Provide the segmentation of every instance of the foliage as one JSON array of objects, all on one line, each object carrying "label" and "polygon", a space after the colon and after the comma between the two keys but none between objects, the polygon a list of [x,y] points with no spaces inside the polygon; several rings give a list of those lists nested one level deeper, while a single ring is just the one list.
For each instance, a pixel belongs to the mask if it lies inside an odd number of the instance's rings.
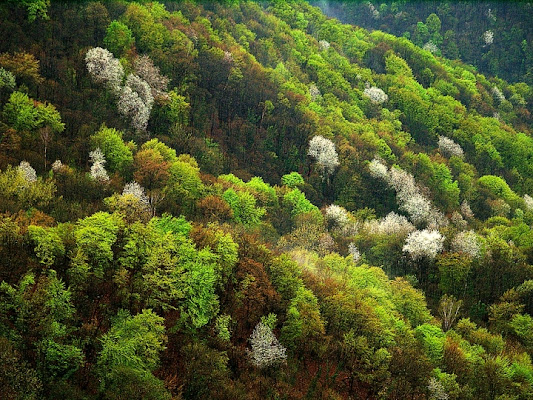
[{"label": "foliage", "polygon": [[4,117],[7,123],[17,130],[26,130],[31,131],[42,127],[49,126],[55,132],[59,132],[63,131],[65,126],[61,121],[60,114],[52,104],[35,103],[27,94],[15,91],[10,96],[9,100],[4,107]]},{"label": "foliage", "polygon": [[164,344],[166,340],[165,329],[163,325],[163,318],[154,313],[152,310],[144,310],[139,314],[132,316],[127,312],[123,310],[117,314],[110,330],[101,337],[102,349],[98,358],[98,364],[100,368],[112,368],[121,366],[144,371],[153,371],[159,362],[159,354],[164,348]]},{"label": "foliage", "polygon": [[265,209],[256,207],[256,198],[248,192],[244,191],[236,191],[230,188],[224,192],[222,197],[229,205],[233,213],[233,218],[236,222],[251,226],[256,225],[260,222],[261,217],[265,214]]},{"label": "foliage", "polygon": [[297,187],[299,185],[304,184],[304,180],[302,176],[298,173],[296,172],[292,172],[289,174],[285,174],[287,175],[282,176],[281,183],[286,186],[292,189]]},{"label": "foliage", "polygon": [[13,74],[10,72],[1,67],[0,68],[0,90],[12,90],[15,88],[16,84],[15,78]]},{"label": "foliage", "polygon": [[111,53],[117,54],[119,56],[127,50],[134,44],[135,40],[130,29],[124,24],[117,20],[111,22],[107,29],[107,33],[104,39],[104,43]]},{"label": "foliage", "polygon": [[[47,7],[51,20],[26,21],[26,13],[11,2],[1,3],[0,80],[0,359],[0,384],[9,398],[115,399],[368,398],[529,399],[532,395],[531,330],[533,265],[533,199],[532,91],[527,70],[532,61],[526,23],[505,31],[506,21],[522,21],[512,10],[526,11],[527,5],[491,5],[491,11],[469,4],[327,3],[344,18],[359,18],[405,37],[343,24],[305,2],[122,2],[52,3]],[[484,54],[479,70],[456,59],[469,53],[472,60]],[[456,22],[468,16],[469,36]],[[500,54],[504,42],[514,66]],[[490,41],[483,40],[484,31],[494,33]]]}]

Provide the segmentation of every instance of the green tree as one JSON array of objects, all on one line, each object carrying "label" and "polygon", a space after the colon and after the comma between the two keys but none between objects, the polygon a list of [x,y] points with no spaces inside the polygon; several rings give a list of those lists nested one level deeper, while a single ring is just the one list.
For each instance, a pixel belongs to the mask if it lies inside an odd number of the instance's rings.
[{"label": "green tree", "polygon": [[287,319],[282,328],[281,335],[281,341],[286,344],[288,348],[294,350],[301,355],[320,355],[323,344],[323,337],[325,333],[325,327],[321,316],[317,298],[311,291],[301,286],[297,291],[295,296],[291,301],[287,313]]},{"label": "green tree", "polygon": [[39,137],[43,144],[43,154],[45,162],[45,169],[47,165],[47,156],[48,146],[55,133],[63,132],[65,124],[61,122],[61,116],[54,106],[51,104],[36,102],[29,98],[27,94],[15,91],[11,95],[8,102],[4,107],[4,117],[8,123],[15,129],[19,131],[39,132]]},{"label": "green tree", "polygon": [[105,386],[103,390],[103,395],[105,399],[112,400],[170,400],[172,397],[166,388],[163,381],[157,378],[150,372],[126,366],[119,365],[112,368],[105,376]]},{"label": "green tree", "polygon": [[46,275],[41,275],[37,280],[33,274],[26,274],[20,281],[18,286],[13,287],[5,282],[0,283],[0,310],[2,310],[4,329],[0,329],[0,333],[9,337],[13,335],[20,336],[25,340],[24,346],[36,357],[37,365],[43,379],[50,381],[56,378],[67,378],[77,371],[82,364],[84,357],[81,349],[70,343],[71,324],[75,310],[72,303],[71,292],[57,276],[55,270],[49,270]]},{"label": "green tree", "polygon": [[246,191],[239,190],[239,191],[229,188],[224,192],[222,197],[230,206],[233,212],[233,218],[236,222],[251,226],[259,224],[262,217],[265,213],[265,209],[263,208],[256,207],[256,200],[253,195]]},{"label": "green tree", "polygon": [[0,385],[2,388],[2,394],[7,399],[16,399],[37,400],[42,384],[37,375],[36,371],[29,366],[27,362],[23,360],[21,355],[10,341],[4,337],[0,337],[0,364],[2,367],[0,370]]},{"label": "green tree", "polygon": [[117,171],[123,174],[127,174],[133,163],[133,155],[132,150],[134,146],[133,142],[128,143],[124,143],[121,132],[113,128],[107,128],[104,124],[100,129],[100,130],[91,136],[91,143],[94,148],[100,148],[104,154],[106,160],[111,171]]},{"label": "green tree", "polygon": [[160,352],[165,349],[165,343],[167,339],[165,332],[164,319],[156,314],[151,309],[145,309],[139,314],[132,316],[126,310],[120,310],[114,319],[110,330],[100,338],[102,349],[99,354],[97,364],[102,374],[105,373],[115,367],[121,366],[146,371],[152,371],[158,366]]},{"label": "green tree", "polygon": [[110,214],[103,212],[98,212],[77,222],[74,232],[74,236],[76,240],[76,253],[74,257],[70,273],[74,276],[80,274],[78,277],[80,283],[84,281],[87,277],[88,272],[92,271],[96,277],[102,278],[114,257],[112,246],[116,241],[119,230],[123,222],[119,216]]},{"label": "green tree", "polygon": [[[132,317],[126,310],[120,310],[114,319],[110,330],[100,338],[102,349],[99,354],[97,362],[97,367],[102,380],[100,390],[105,393],[111,398],[120,399],[130,398],[137,399],[170,399],[169,395],[164,388],[163,384],[150,373],[158,366],[161,351],[165,349],[166,338],[164,323],[164,319],[156,314],[151,309],[147,309]],[[123,377],[130,377],[131,381],[125,381]],[[124,397],[128,393],[134,397]],[[145,396],[139,396],[145,392]]]},{"label": "green tree", "polygon": [[28,14],[28,21],[33,22],[39,17],[45,20],[49,19],[47,12],[48,8],[50,5],[50,0],[8,0],[14,2],[19,6],[26,7]]},{"label": "green tree", "polygon": [[289,174],[283,175],[281,179],[281,183],[286,186],[292,189],[296,188],[299,185],[301,185],[305,183],[303,177],[297,172],[292,172]]},{"label": "green tree", "polygon": [[48,267],[52,266],[54,263],[56,258],[61,257],[65,254],[65,247],[61,238],[55,228],[45,228],[32,225],[27,228],[31,239],[38,245],[35,248],[35,252],[41,263]]},{"label": "green tree", "polygon": [[20,209],[28,209],[32,207],[45,207],[51,202],[57,189],[53,180],[49,179],[45,180],[39,176],[35,181],[28,181],[21,169],[8,166],[5,171],[0,171],[0,210],[15,212]]},{"label": "green tree", "polygon": [[[169,211],[177,213],[190,213],[195,209],[196,201],[200,198],[204,191],[204,186],[200,176],[200,170],[194,158],[181,155],[177,161],[172,164],[169,169],[169,177],[163,192],[165,196],[165,202],[169,207]],[[169,204],[171,202],[174,204]]]},{"label": "green tree", "polygon": [[397,278],[393,281],[391,281],[391,286],[394,304],[399,312],[409,321],[412,327],[415,327],[425,323],[430,322],[432,318],[427,306],[424,294],[421,291],[414,288],[404,278]]},{"label": "green tree", "polygon": [[115,56],[120,57],[123,53],[131,48],[135,42],[135,39],[132,34],[131,30],[124,24],[120,22],[115,20],[108,26],[106,35],[104,38],[104,43],[107,49],[112,52]]}]

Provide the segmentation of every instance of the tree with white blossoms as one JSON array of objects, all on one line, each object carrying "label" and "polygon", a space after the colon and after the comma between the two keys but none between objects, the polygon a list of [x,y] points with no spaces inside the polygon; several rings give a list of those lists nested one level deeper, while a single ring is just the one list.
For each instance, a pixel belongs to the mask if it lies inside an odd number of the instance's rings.
[{"label": "tree with white blossoms", "polygon": [[330,140],[318,134],[317,136],[313,137],[309,143],[308,155],[316,159],[317,166],[323,179],[329,179],[329,175],[331,175],[339,164],[338,157],[334,143]]},{"label": "tree with white blossoms", "polygon": [[455,142],[451,139],[447,137],[443,136],[439,136],[438,146],[441,153],[447,157],[456,156],[462,159],[464,156],[463,150],[460,145]]},{"label": "tree with white blossoms", "polygon": [[404,245],[402,250],[410,255],[412,259],[417,260],[424,258],[434,259],[438,253],[442,250],[443,246],[444,238],[438,231],[425,229],[415,231],[409,234]]},{"label": "tree with white blossoms", "polygon": [[358,249],[354,243],[350,243],[348,246],[348,251],[351,256],[354,263],[356,263],[360,260],[361,256],[359,249]]},{"label": "tree with white blossoms", "polygon": [[465,254],[472,258],[478,258],[481,252],[481,244],[477,235],[473,230],[469,231],[464,231],[460,232],[456,235],[452,241],[451,246],[452,251]]},{"label": "tree with white blossoms", "polygon": [[131,74],[127,77],[125,86],[122,89],[120,97],[117,104],[118,110],[122,115],[131,118],[131,122],[134,129],[140,131],[145,131],[147,126],[154,100],[149,85],[143,80],[136,75]]},{"label": "tree with white blossoms", "polygon": [[309,88],[309,93],[311,97],[311,100],[314,101],[320,97],[321,95],[321,93],[319,89],[315,84],[311,84]]},{"label": "tree with white blossoms", "polygon": [[35,169],[26,161],[21,161],[18,167],[18,169],[26,181],[30,183],[36,181],[37,177]]},{"label": "tree with white blossoms", "polygon": [[431,204],[428,199],[419,193],[414,194],[409,196],[404,196],[404,197],[399,206],[399,208],[407,213],[410,217],[411,221],[415,224],[421,224],[425,222],[429,223],[432,222],[432,212],[433,212]]},{"label": "tree with white blossoms", "polygon": [[152,94],[152,90],[147,82],[137,75],[133,74],[129,74],[126,79],[125,86],[130,88],[132,91],[136,92],[146,106],[151,109],[154,102],[154,98]]},{"label": "tree with white blossoms", "polygon": [[160,71],[158,67],[154,65],[150,57],[144,55],[137,58],[134,62],[134,69],[137,75],[148,84],[151,90],[153,97],[168,97],[166,92],[169,81],[169,78],[165,76],[160,74]]},{"label": "tree with white blossoms", "polygon": [[320,40],[319,42],[319,46],[320,50],[325,51],[323,50],[328,50],[330,47],[330,43],[328,41],[324,40]]},{"label": "tree with white blossoms", "polygon": [[432,53],[433,54],[437,53],[439,50],[436,44],[431,41],[428,41],[423,47],[423,49]]},{"label": "tree with white blossoms", "polygon": [[398,196],[404,201],[409,197],[416,195],[419,191],[414,178],[411,174],[400,168],[396,166],[391,168],[387,176],[387,183],[396,191]]},{"label": "tree with white blossoms", "polygon": [[0,67],[0,91],[4,89],[8,91],[10,91],[14,89],[16,85],[16,81],[14,76],[11,72],[4,69],[4,68]]},{"label": "tree with white blossoms", "polygon": [[390,212],[386,217],[376,220],[366,221],[364,225],[364,229],[371,235],[385,235],[406,236],[410,233],[416,229],[414,225],[409,222],[405,216],[398,215],[394,212]]},{"label": "tree with white blossoms", "polygon": [[533,211],[533,198],[527,194],[526,193],[523,197],[524,203],[525,203],[525,207],[527,211]]},{"label": "tree with white blossoms", "polygon": [[429,379],[428,387],[428,391],[430,395],[429,400],[447,400],[449,399],[449,395],[445,392],[445,389],[442,383],[437,380],[437,379],[433,377]]},{"label": "tree with white blossoms", "polygon": [[89,157],[92,164],[90,172],[92,178],[99,182],[104,183],[109,181],[109,177],[105,168],[104,165],[106,162],[104,155],[99,147],[89,153]]},{"label": "tree with white blossoms", "polygon": [[55,160],[51,167],[52,167],[53,172],[58,172],[62,169],[63,165],[61,161],[62,160],[56,159],[58,160]]},{"label": "tree with white blossoms", "polygon": [[468,219],[472,219],[474,217],[474,213],[473,213],[469,204],[467,200],[463,200],[463,201],[461,204],[461,212],[464,218]]},{"label": "tree with white blossoms", "polygon": [[388,170],[387,166],[383,164],[383,163],[380,159],[376,158],[375,158],[368,164],[368,168],[371,176],[386,181],[388,180]]},{"label": "tree with white blossoms", "polygon": [[505,100],[505,96],[498,87],[497,88],[496,86],[492,88],[491,91],[492,94],[495,99],[496,100],[501,103],[502,102]]},{"label": "tree with white blossoms", "polygon": [[407,213],[413,223],[418,224],[426,223],[428,226],[437,227],[446,225],[447,221],[444,216],[439,210],[432,206],[431,201],[422,194],[413,176],[400,168],[396,167],[390,169],[388,176],[388,182],[391,187],[395,189],[399,206],[399,208]]},{"label": "tree with white blossoms", "polygon": [[439,210],[432,206],[431,201],[422,194],[412,175],[398,167],[394,167],[389,170],[380,158],[374,158],[368,165],[370,173],[373,177],[383,180],[392,188],[396,191],[397,201],[400,209],[407,212],[412,222],[416,224],[420,224],[425,223],[429,226],[435,228],[446,225],[447,221],[445,217]]},{"label": "tree with white blossoms", "polygon": [[388,95],[381,89],[377,87],[373,86],[374,87],[368,87],[363,91],[364,95],[370,99],[372,103],[377,104],[381,104],[387,101],[388,99]]},{"label": "tree with white blossoms", "polygon": [[286,360],[286,348],[281,345],[270,328],[262,322],[259,322],[254,329],[249,339],[252,349],[248,351],[252,364],[259,368],[263,368],[278,365]]},{"label": "tree with white blossoms", "polygon": [[88,50],[85,58],[88,71],[95,82],[106,85],[118,99],[117,106],[119,113],[126,117],[131,119],[131,126],[138,131],[145,131],[147,126],[154,101],[154,97],[169,97],[165,91],[169,80],[160,74],[158,69],[147,55],[139,57],[134,61],[134,67],[136,74],[132,73],[127,76],[123,86],[122,82],[124,77],[124,71],[118,59],[114,58],[112,53],[105,49],[98,47]]},{"label": "tree with white blossoms", "polygon": [[493,44],[494,40],[494,34],[492,30],[488,30],[483,33],[483,39],[486,45],[490,45]]},{"label": "tree with white blossoms", "polygon": [[114,94],[119,94],[124,74],[124,70],[119,60],[114,57],[112,53],[107,50],[100,47],[96,47],[89,50],[86,54],[85,60],[89,74],[95,82],[106,86],[114,92]]},{"label": "tree with white blossoms", "polygon": [[151,206],[150,205],[149,198],[146,196],[144,188],[136,182],[135,181],[133,182],[127,183],[124,187],[122,194],[123,195],[131,195],[137,199],[138,199],[141,204],[147,208]]},{"label": "tree with white blossoms", "polygon": [[449,218],[450,222],[458,228],[458,229],[463,230],[467,228],[468,224],[463,217],[462,214],[457,211],[453,211]]},{"label": "tree with white blossoms", "polygon": [[327,221],[331,223],[335,228],[342,228],[346,226],[350,222],[347,210],[340,206],[332,204],[326,207],[325,212],[325,216]]},{"label": "tree with white blossoms", "polygon": [[370,2],[367,3],[368,8],[371,13],[373,18],[376,19],[377,19],[380,17],[380,13],[379,12],[374,5]]}]

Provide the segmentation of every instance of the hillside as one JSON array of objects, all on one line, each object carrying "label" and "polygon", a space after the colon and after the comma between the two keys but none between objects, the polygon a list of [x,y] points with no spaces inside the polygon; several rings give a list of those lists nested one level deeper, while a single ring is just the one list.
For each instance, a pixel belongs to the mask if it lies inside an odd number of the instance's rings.
[{"label": "hillside", "polygon": [[0,384],[7,399],[530,399],[533,395],[533,232],[533,88],[523,70],[508,76],[512,82],[420,47],[406,38],[341,23],[304,1],[136,2],[53,2],[29,1],[0,3],[0,81],[0,366]]},{"label": "hillside", "polygon": [[345,2],[338,1],[315,0],[310,3],[320,7],[327,15],[339,18],[342,22],[356,25],[372,30],[377,29],[399,36],[403,36],[412,39],[414,43],[431,51],[451,59],[459,59],[478,68],[481,72],[514,82],[533,83],[533,26],[531,22],[532,4],[522,0],[506,1],[461,2],[443,1],[386,1],[374,4],[370,2],[356,1]]}]

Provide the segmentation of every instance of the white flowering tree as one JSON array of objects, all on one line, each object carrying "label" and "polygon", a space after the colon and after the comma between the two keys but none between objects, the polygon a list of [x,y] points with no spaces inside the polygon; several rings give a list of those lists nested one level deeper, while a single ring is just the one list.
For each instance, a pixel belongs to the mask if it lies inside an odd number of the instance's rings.
[{"label": "white flowering tree", "polygon": [[[469,204],[467,200],[463,200],[463,201],[461,204],[461,212],[464,218],[468,219],[472,219],[474,217],[474,213],[473,213]],[[533,203],[532,201],[532,205],[533,207]]]},{"label": "white flowering tree", "polygon": [[429,396],[430,394],[429,400],[448,400],[449,396],[446,392],[444,387],[442,383],[434,377],[431,377],[428,384],[428,388]]},{"label": "white flowering tree", "polygon": [[160,71],[158,67],[154,65],[150,57],[144,55],[139,57],[134,61],[134,65],[135,73],[147,83],[151,90],[153,98],[163,96],[163,97],[167,96],[166,92],[169,81],[169,78],[165,76],[160,74]]},{"label": "white flowering tree", "polygon": [[109,181],[109,177],[107,172],[104,166],[106,162],[104,155],[100,148],[98,148],[89,153],[89,158],[92,164],[90,172],[92,178],[101,183],[105,183]]},{"label": "white flowering tree", "polygon": [[460,232],[456,235],[452,241],[451,246],[452,251],[465,254],[472,258],[476,258],[480,256],[481,250],[481,244],[477,235],[474,231],[464,231]]},{"label": "white flowering tree", "polygon": [[16,85],[16,81],[14,75],[10,72],[1,67],[0,68],[0,90],[6,89],[4,90],[10,91],[14,89]]},{"label": "white flowering tree", "polygon": [[407,213],[413,223],[418,224],[424,223],[428,226],[436,229],[447,224],[447,220],[443,214],[431,204],[431,201],[422,194],[412,175],[398,167],[388,169],[386,165],[378,158],[374,158],[368,165],[371,176],[385,181],[390,187],[396,191],[397,202],[400,209]]},{"label": "white flowering tree", "polygon": [[88,71],[94,81],[109,88],[117,98],[117,106],[119,113],[131,120],[132,127],[137,131],[145,131],[147,127],[155,97],[168,98],[166,91],[169,79],[160,74],[158,69],[147,55],[139,57],[134,61],[135,73],[128,74],[123,85],[124,71],[118,59],[114,58],[112,53],[105,49],[97,47],[88,51],[85,58]]},{"label": "white flowering tree", "polygon": [[135,181],[126,184],[123,190],[122,195],[131,195],[137,199],[138,199],[141,205],[149,209],[150,205],[149,199],[145,193],[145,189]]},{"label": "white flowering tree", "polygon": [[259,322],[256,326],[249,339],[251,350],[249,350],[250,359],[253,365],[259,368],[263,368],[278,365],[286,360],[286,348],[281,345],[270,328],[262,322]]},{"label": "white flowering tree", "polygon": [[492,30],[488,30],[483,33],[483,39],[486,45],[490,45],[493,44],[494,40],[494,33]]},{"label": "white flowering tree", "polygon": [[154,102],[154,98],[150,86],[147,82],[137,75],[133,74],[129,74],[126,79],[125,86],[130,88],[132,91],[136,92],[143,102],[148,108],[151,108]]},{"label": "white flowering tree", "polygon": [[319,89],[315,84],[311,84],[309,88],[309,92],[312,101],[316,101],[321,95],[321,93]]},{"label": "white flowering tree", "polygon": [[380,179],[386,181],[388,180],[388,169],[386,165],[379,159],[378,158],[374,158],[368,165],[369,172],[372,177]]},{"label": "white flowering tree", "polygon": [[379,19],[380,15],[380,13],[376,8],[370,1],[369,3],[368,1],[367,6],[371,14],[374,19]]},{"label": "white flowering tree", "polygon": [[350,243],[348,246],[348,251],[351,256],[354,263],[356,263],[360,260],[361,256],[359,249],[358,249],[354,243]]},{"label": "white flowering tree", "polygon": [[428,51],[432,53],[432,54],[436,54],[439,50],[437,46],[434,42],[430,41],[423,46],[423,49]]},{"label": "white flowering tree", "polygon": [[[148,123],[153,102],[146,103],[143,99],[144,91],[140,94],[135,89],[127,85],[122,88],[120,97],[117,104],[118,110],[124,116],[131,118],[132,127],[136,130],[141,131],[145,131]],[[150,98],[153,100],[150,93]]]},{"label": "white flowering tree", "polygon": [[124,74],[123,68],[118,59],[115,58],[112,53],[107,50],[100,47],[96,47],[89,50],[86,54],[85,60],[89,74],[95,82],[106,86],[116,94],[119,93]]},{"label": "white flowering tree", "polygon": [[387,183],[396,191],[399,198],[400,202],[406,201],[410,197],[414,196],[419,193],[419,189],[413,176],[399,167],[391,168],[387,177]]},{"label": "white flowering tree", "polygon": [[530,195],[526,194],[523,196],[524,204],[525,202],[525,207],[527,211],[533,211],[533,199]]},{"label": "white flowering tree", "polygon": [[460,158],[464,158],[464,152],[460,145],[455,142],[451,139],[447,137],[443,136],[439,136],[438,146],[441,153],[447,157],[456,156]]},{"label": "white flowering tree", "polygon": [[389,235],[402,236],[406,237],[407,235],[415,230],[415,226],[407,220],[408,219],[404,216],[399,215],[393,212],[391,212],[385,217],[378,220],[373,220],[365,222],[364,228],[369,234],[374,235]]},{"label": "white flowering tree", "polygon": [[63,168],[63,164],[62,164],[61,160],[57,159],[52,164],[51,168],[52,167],[53,172],[58,172]]},{"label": "white flowering tree", "polygon": [[18,171],[19,170],[21,174],[28,183],[35,182],[37,179],[37,177],[35,169],[26,161],[21,161],[18,167]]},{"label": "white flowering tree", "polygon": [[315,159],[321,175],[323,179],[329,179],[329,175],[331,175],[339,164],[338,157],[334,143],[330,140],[320,135],[317,135],[310,140],[308,154]]},{"label": "white flowering tree", "polygon": [[320,50],[324,51],[329,49],[330,47],[330,43],[328,41],[324,40],[320,40],[319,42],[319,46]]},{"label": "white flowering tree", "polygon": [[332,204],[326,207],[325,212],[325,216],[327,221],[331,223],[333,227],[338,228],[342,228],[346,226],[350,222],[348,212],[347,210],[340,206]]},{"label": "white flowering tree", "polygon": [[367,87],[364,91],[364,95],[369,98],[372,103],[377,104],[381,104],[387,101],[388,99],[388,95],[381,89],[377,87],[373,86],[374,87]]},{"label": "white flowering tree", "polygon": [[409,215],[412,222],[417,225],[422,224],[425,222],[432,222],[432,217],[433,210],[430,201],[419,193],[417,193],[411,196],[405,196],[405,200],[401,201],[399,208],[404,211]]},{"label": "white flowering tree", "polygon": [[502,102],[505,100],[505,96],[499,88],[495,86],[491,90],[492,96],[493,94],[494,99],[501,103]]},{"label": "white flowering tree", "polygon": [[438,231],[425,229],[415,231],[409,234],[404,245],[402,250],[410,255],[411,259],[418,260],[424,258],[434,259],[438,253],[442,250],[443,246],[444,238]]}]

